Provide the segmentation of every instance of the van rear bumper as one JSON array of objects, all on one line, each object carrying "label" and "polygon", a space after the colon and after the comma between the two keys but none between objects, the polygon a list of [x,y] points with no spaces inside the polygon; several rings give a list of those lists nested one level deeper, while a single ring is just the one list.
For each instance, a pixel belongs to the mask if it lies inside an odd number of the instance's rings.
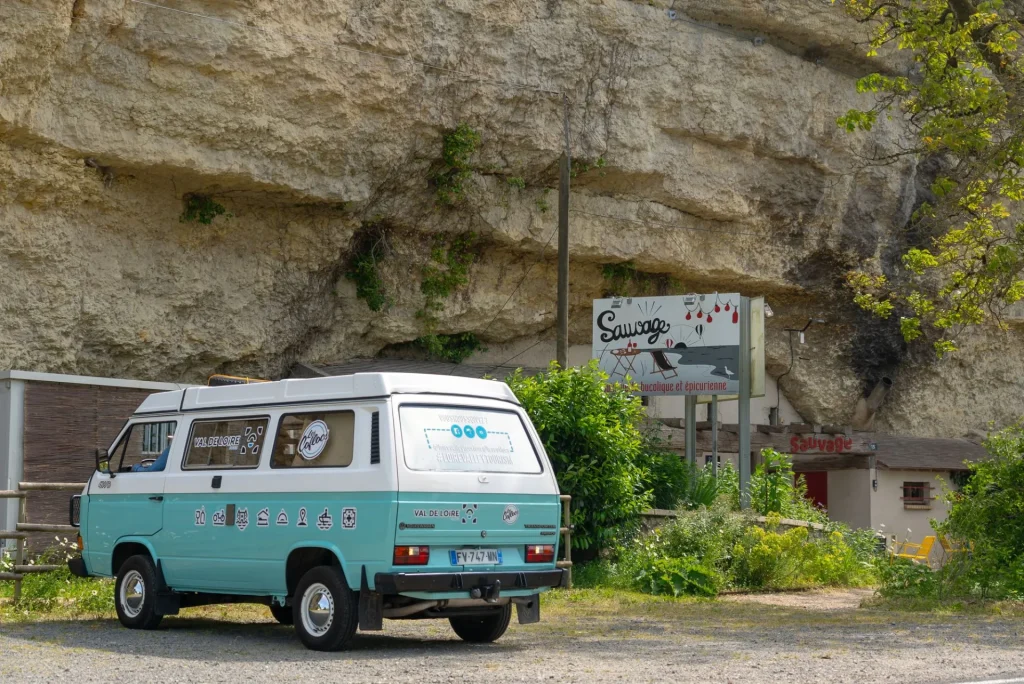
[{"label": "van rear bumper", "polygon": [[384,594],[394,594],[406,592],[434,592],[467,591],[494,587],[497,583],[503,589],[533,589],[565,586],[566,571],[562,569],[539,571],[505,572],[420,573],[376,573],[375,578],[375,591]]}]

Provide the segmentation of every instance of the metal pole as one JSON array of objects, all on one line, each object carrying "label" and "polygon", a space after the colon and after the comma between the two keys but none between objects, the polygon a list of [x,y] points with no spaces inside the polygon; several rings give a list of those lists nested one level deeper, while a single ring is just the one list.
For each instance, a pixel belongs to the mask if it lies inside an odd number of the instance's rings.
[{"label": "metal pole", "polygon": [[740,324],[739,389],[738,419],[739,435],[738,457],[739,463],[740,507],[745,509],[750,507],[750,494],[749,487],[751,470],[750,423],[751,363],[750,334],[750,300],[746,297],[741,297],[739,314]]},{"label": "metal pole", "polygon": [[696,463],[696,412],[697,396],[685,396],[685,448],[687,463],[693,468]]},{"label": "metal pole", "polygon": [[718,400],[717,395],[712,395],[709,410],[709,421],[711,422],[712,438],[712,443],[711,447],[712,453],[712,474],[717,480],[718,474]]},{"label": "metal pole", "polygon": [[569,204],[570,182],[570,137],[567,99],[563,94],[563,108],[565,148],[560,160],[560,172],[558,226],[559,237],[558,244],[557,324],[556,345],[556,359],[560,367],[564,369],[568,367],[569,282]]}]

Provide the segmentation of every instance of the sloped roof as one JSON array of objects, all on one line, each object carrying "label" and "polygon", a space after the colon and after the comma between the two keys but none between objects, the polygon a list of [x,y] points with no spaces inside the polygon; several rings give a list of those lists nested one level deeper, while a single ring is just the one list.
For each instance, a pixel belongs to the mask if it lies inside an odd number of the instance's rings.
[{"label": "sloped roof", "polygon": [[964,461],[977,461],[987,459],[987,453],[981,444],[965,439],[922,438],[918,437],[904,437],[875,434],[871,438],[877,445],[877,464],[890,469],[955,470],[965,470]]}]

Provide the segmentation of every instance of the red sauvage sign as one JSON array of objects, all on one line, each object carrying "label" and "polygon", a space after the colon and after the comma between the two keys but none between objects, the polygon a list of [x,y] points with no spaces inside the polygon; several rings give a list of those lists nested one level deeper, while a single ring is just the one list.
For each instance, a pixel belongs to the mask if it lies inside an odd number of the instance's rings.
[{"label": "red sauvage sign", "polygon": [[828,453],[841,453],[852,450],[853,442],[851,438],[843,436],[826,437],[817,435],[802,437],[795,435],[790,439],[791,453],[800,453],[812,451],[816,451]]}]

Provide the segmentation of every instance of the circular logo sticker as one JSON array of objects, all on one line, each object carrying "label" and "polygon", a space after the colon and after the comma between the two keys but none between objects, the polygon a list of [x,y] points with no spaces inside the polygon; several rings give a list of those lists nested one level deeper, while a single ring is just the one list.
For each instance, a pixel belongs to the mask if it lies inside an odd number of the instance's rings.
[{"label": "circular logo sticker", "polygon": [[502,517],[502,519],[505,524],[512,525],[517,521],[519,513],[517,506],[509,504],[505,508]]},{"label": "circular logo sticker", "polygon": [[299,441],[298,448],[299,453],[304,460],[314,460],[323,452],[329,438],[329,429],[325,422],[321,420],[316,420],[306,427]]}]

